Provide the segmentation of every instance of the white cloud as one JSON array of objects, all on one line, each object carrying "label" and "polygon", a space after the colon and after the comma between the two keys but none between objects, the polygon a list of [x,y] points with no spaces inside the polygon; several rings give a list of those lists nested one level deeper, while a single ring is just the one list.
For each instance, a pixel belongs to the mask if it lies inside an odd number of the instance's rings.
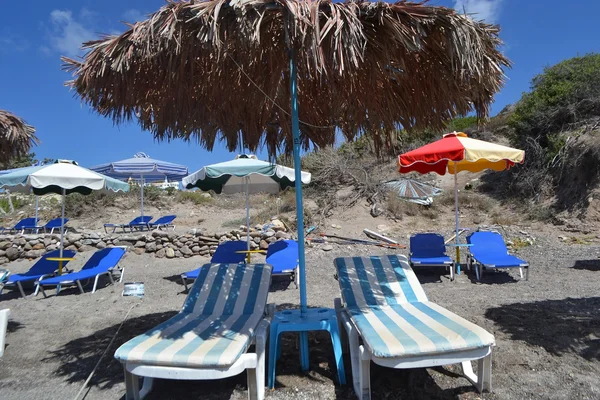
[{"label": "white cloud", "polygon": [[[63,54],[70,56],[75,56],[81,52],[81,46],[83,42],[93,39],[95,35],[92,31],[86,28],[74,18],[70,10],[61,10],[55,9],[50,14],[50,20],[52,24],[52,31],[50,37],[50,44],[53,49]],[[84,17],[90,15],[89,12],[84,12]]]},{"label": "white cloud", "polygon": [[140,11],[141,10],[133,9],[129,9],[122,14],[123,19],[124,18],[125,22],[137,22],[145,20],[146,18],[145,14]]},{"label": "white cloud", "polygon": [[499,17],[501,5],[504,0],[455,0],[454,8],[461,12],[465,11],[468,14],[472,14],[472,17],[477,20],[483,20],[488,23],[496,23]]}]

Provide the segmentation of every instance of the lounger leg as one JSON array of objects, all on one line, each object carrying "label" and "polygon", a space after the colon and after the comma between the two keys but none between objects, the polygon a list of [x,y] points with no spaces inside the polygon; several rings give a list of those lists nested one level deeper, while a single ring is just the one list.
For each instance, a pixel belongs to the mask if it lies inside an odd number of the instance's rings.
[{"label": "lounger leg", "polygon": [[257,360],[255,369],[247,369],[248,389],[248,396],[249,400],[264,400],[265,378],[265,358],[268,323],[262,322],[257,331],[255,347],[256,351]]},{"label": "lounger leg", "polygon": [[491,350],[489,355],[478,361],[478,384],[480,381],[480,392],[487,391],[492,393],[492,355]]},{"label": "lounger leg", "polygon": [[143,378],[142,379],[142,387],[139,391],[139,399],[143,399],[144,398],[149,394],[153,387],[154,379],[149,377],[145,377]]},{"label": "lounger leg", "polygon": [[184,286],[185,290],[185,292],[188,292],[188,288],[186,280],[186,279],[182,274],[181,279],[182,277],[182,282]]},{"label": "lounger leg", "polygon": [[454,277],[455,265],[453,262],[450,266],[449,264],[450,273],[450,277],[451,281],[454,281]]},{"label": "lounger leg", "polygon": [[44,287],[42,285],[38,285],[45,299],[46,297],[47,299],[47,296],[44,290]]},{"label": "lounger leg", "polygon": [[343,352],[349,352],[348,339],[348,335],[343,325],[342,315],[342,307],[340,298],[334,298],[334,307],[336,311],[337,320],[338,324],[338,327],[342,349]]},{"label": "lounger leg", "polygon": [[[76,282],[81,294],[84,294],[84,290],[80,280],[76,280]],[[92,292],[92,294],[95,290],[95,285],[94,283],[94,288]],[[99,276],[96,276],[96,282],[98,277]]]},{"label": "lounger leg", "polygon": [[124,368],[125,372],[126,397],[126,400],[140,400],[139,382],[139,378],[135,375],[128,372],[126,368]]},{"label": "lounger leg", "polygon": [[367,351],[364,346],[360,346],[359,349],[360,360],[359,367],[359,384],[360,392],[356,392],[360,400],[371,400],[370,374],[370,357]]},{"label": "lounger leg", "polygon": [[523,269],[521,268],[519,268],[520,276],[521,279],[523,279]]},{"label": "lounger leg", "polygon": [[26,296],[21,283],[20,281],[17,281],[17,285],[21,295],[24,298],[26,298]]},{"label": "lounger leg", "polygon": [[358,334],[356,330],[346,316],[342,314],[342,319],[346,332],[348,336],[348,344],[350,349],[351,365],[353,383],[353,387],[355,392],[357,396],[360,396],[361,390],[360,370],[359,345]]},{"label": "lounger leg", "polygon": [[269,337],[269,351],[268,374],[268,388],[273,389],[275,384],[276,368],[277,355],[279,346],[279,336],[277,330],[277,324],[272,322],[271,325]]},{"label": "lounger leg", "polygon": [[529,279],[529,266],[527,266],[526,268],[525,266],[526,274],[526,278],[525,278],[527,282]]},{"label": "lounger leg", "polygon": [[[92,294],[95,293],[97,286],[97,285],[99,278],[100,275],[96,275],[94,281],[93,289],[92,290]],[[80,290],[82,291],[83,294],[83,290],[80,286]]]},{"label": "lounger leg", "polygon": [[296,267],[294,270],[294,283],[296,287],[296,289],[299,289],[299,267]]}]

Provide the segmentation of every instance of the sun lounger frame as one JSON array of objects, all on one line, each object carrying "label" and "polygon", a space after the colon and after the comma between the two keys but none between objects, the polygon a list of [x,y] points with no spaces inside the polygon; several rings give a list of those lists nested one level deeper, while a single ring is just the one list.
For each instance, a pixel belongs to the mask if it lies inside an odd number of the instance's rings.
[{"label": "sun lounger frame", "polygon": [[[145,365],[134,362],[123,362],[126,390],[126,400],[142,400],[152,389],[154,379],[193,380],[212,380],[221,379],[237,375],[247,370],[248,400],[263,400],[265,389],[265,364],[266,346],[270,324],[275,312],[275,304],[267,304],[265,318],[259,323],[251,344],[255,346],[255,353],[248,352],[241,354],[235,363],[227,368],[192,368]],[[142,387],[140,388],[140,378],[142,378]]]},{"label": "sun lounger frame", "polygon": [[[467,255],[467,268],[470,270],[475,269],[476,276],[477,282],[481,279],[483,275],[483,268],[502,269],[519,268],[520,279],[523,279],[523,269],[525,269],[525,280],[528,281],[529,279],[529,263],[525,262],[519,264],[519,265],[503,267],[499,267],[494,264],[485,264],[481,262],[469,251]],[[498,234],[504,242],[504,238],[500,232],[493,230],[485,231],[480,231],[474,232],[470,235],[480,232],[490,232]],[[516,259],[517,257],[513,255]],[[507,254],[511,255],[510,253]]]},{"label": "sun lounger frame", "polygon": [[[479,392],[492,391],[492,348],[494,344],[478,348],[459,351],[448,351],[435,354],[413,355],[394,357],[378,357],[373,354],[368,347],[362,344],[360,332],[350,317],[340,298],[334,298],[334,304],[340,326],[339,330],[343,345],[349,347],[354,390],[359,400],[371,400],[370,361],[382,366],[396,369],[427,368],[460,363],[464,375],[475,387]],[[471,363],[475,360],[479,361],[476,374]],[[399,256],[407,262],[409,260],[404,256]]]}]

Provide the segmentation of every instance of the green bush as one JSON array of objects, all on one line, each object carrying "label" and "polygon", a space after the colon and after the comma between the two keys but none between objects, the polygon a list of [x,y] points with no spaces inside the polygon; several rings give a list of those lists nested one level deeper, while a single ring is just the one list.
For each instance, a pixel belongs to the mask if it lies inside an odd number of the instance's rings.
[{"label": "green bush", "polygon": [[177,201],[181,203],[189,202],[197,205],[208,204],[212,202],[212,197],[207,197],[203,192],[199,191],[179,191],[177,194]]},{"label": "green bush", "polygon": [[545,68],[544,72],[533,79],[530,93],[525,93],[517,104],[508,124],[515,130],[512,140],[515,145],[523,145],[528,137],[536,138],[544,148],[549,146],[549,135],[562,129],[564,125],[594,115],[600,115],[600,54],[591,53],[582,57],[577,57],[566,60],[551,67]]},{"label": "green bush", "polygon": [[[28,204],[27,200],[21,197],[17,197],[16,195],[11,195],[11,198],[14,209],[16,210],[21,208]],[[0,198],[0,207],[7,212],[9,212],[10,208],[8,200],[6,196],[5,195],[1,197]]]},{"label": "green bush", "polygon": [[475,116],[468,116],[466,117],[461,117],[453,119],[447,126],[448,133],[456,131],[457,132],[464,132],[466,129],[476,127],[478,123],[478,118]]}]

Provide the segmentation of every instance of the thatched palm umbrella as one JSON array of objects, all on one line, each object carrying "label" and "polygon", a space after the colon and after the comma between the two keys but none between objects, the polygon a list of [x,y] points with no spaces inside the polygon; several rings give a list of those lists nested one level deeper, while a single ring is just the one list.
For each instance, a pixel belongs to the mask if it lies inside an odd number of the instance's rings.
[{"label": "thatched palm umbrella", "polygon": [[35,135],[35,128],[27,123],[19,117],[5,110],[0,110],[0,163],[5,163],[15,158],[28,154],[32,146],[36,145],[40,142]]},{"label": "thatched palm umbrella", "polygon": [[223,140],[231,152],[237,148],[239,132],[245,145],[251,152],[264,142],[271,156],[293,150],[296,169],[301,310],[306,308],[303,225],[300,179],[300,147],[333,145],[338,128],[349,140],[364,132],[378,132],[374,139],[378,145],[386,144],[395,128],[441,128],[451,118],[474,110],[481,117],[487,116],[492,97],[501,87],[504,75],[502,69],[510,63],[499,51],[498,27],[478,22],[451,9],[401,1],[396,3],[310,1],[306,0],[209,0],[185,2],[170,1],[146,20],[132,25],[125,33],[86,43],[87,53],[83,61],[65,58],[66,67],[76,78],[68,83],[82,100],[117,123],[135,118],[159,140],[184,139],[196,141],[210,151],[217,140]]}]

